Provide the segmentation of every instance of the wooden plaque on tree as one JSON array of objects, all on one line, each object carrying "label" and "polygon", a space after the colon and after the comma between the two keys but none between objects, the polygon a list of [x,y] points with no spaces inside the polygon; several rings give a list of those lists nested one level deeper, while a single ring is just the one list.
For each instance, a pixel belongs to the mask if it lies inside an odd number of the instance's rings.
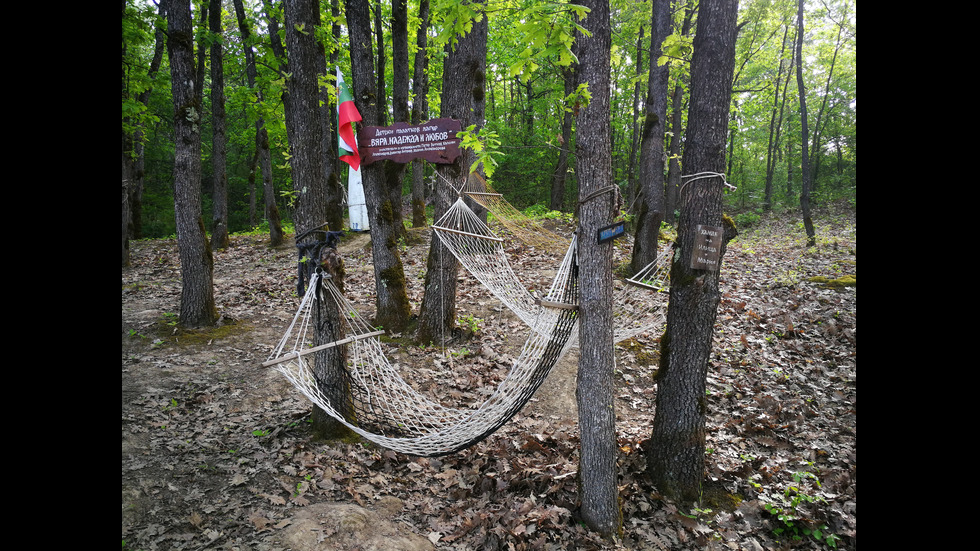
[{"label": "wooden plaque on tree", "polygon": [[366,165],[383,160],[389,160],[400,163],[406,163],[416,159],[424,159],[432,163],[445,164],[454,162],[460,154],[459,145],[461,141],[456,134],[463,129],[460,121],[447,118],[438,118],[419,125],[400,122],[387,127],[369,126],[363,127],[358,133],[358,146],[362,159],[362,164]]},{"label": "wooden plaque on tree", "polygon": [[722,238],[723,232],[723,228],[698,224],[696,228],[695,246],[691,256],[691,263],[690,267],[693,269],[716,270],[720,268],[719,264]]}]

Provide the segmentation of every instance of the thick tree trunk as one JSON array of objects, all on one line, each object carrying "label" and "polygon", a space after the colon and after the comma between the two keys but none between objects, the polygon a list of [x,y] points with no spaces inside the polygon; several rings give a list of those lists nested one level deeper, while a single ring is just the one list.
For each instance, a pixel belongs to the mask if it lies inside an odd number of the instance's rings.
[{"label": "thick tree trunk", "polygon": [[182,326],[190,327],[214,325],[218,318],[213,289],[213,257],[206,235],[201,209],[201,140],[200,127],[202,106],[195,88],[200,86],[195,69],[194,59],[193,30],[189,0],[170,2],[168,17],[168,52],[170,60],[175,132],[174,185],[175,214],[182,281],[179,319]]},{"label": "thick tree trunk", "polygon": [[598,228],[611,223],[614,215],[615,189],[612,185],[610,106],[609,102],[611,37],[608,0],[589,0],[580,2],[591,10],[582,25],[592,35],[581,39],[579,81],[587,83],[592,99],[579,113],[576,161],[579,189],[579,229],[578,252],[580,287],[580,355],[576,393],[581,437],[580,478],[581,517],[591,529],[607,537],[621,532],[622,514],[619,506],[616,467],[617,450],[613,387],[614,363],[612,301],[612,242],[597,243]]},{"label": "thick tree trunk", "polygon": [[229,247],[228,200],[228,180],[226,170],[226,143],[226,120],[224,91],[221,4],[221,0],[210,0],[209,13],[209,29],[212,34],[211,51],[211,86],[210,97],[211,101],[213,141],[212,152],[212,167],[214,178],[212,197],[213,214],[212,212],[211,245],[212,249],[220,249]]},{"label": "thick tree trunk", "polygon": [[[691,69],[692,86],[683,167],[687,175],[680,191],[681,212],[673,262],[666,332],[661,341],[661,361],[652,436],[647,452],[648,468],[656,487],[667,497],[689,504],[699,498],[704,469],[706,407],[705,390],[713,327],[720,299],[719,270],[727,240],[733,237],[734,227],[725,223],[722,211],[723,177],[695,178],[690,176],[702,173],[722,173],[725,169],[725,145],[733,73],[737,0],[701,0]],[[705,239],[698,225],[719,228],[723,235],[714,268],[698,269],[692,268],[692,257]]]},{"label": "thick tree trunk", "polygon": [[664,218],[665,204],[664,177],[665,143],[669,66],[658,66],[657,61],[661,55],[661,44],[671,31],[670,0],[652,0],[650,62],[644,123],[641,137],[639,174],[640,200],[631,266],[632,273],[637,273],[657,258],[660,227]]},{"label": "thick tree trunk", "polygon": [[[391,198],[384,188],[384,163],[361,165],[361,170],[372,240],[372,255],[375,271],[377,312],[374,323],[381,326],[387,331],[403,331],[409,322],[411,310],[407,295],[405,276],[398,249],[394,210],[401,206],[392,203]],[[366,125],[378,120],[378,101],[375,88],[371,39],[371,21],[367,2],[347,0],[345,4],[351,49],[352,75],[352,94],[356,105]]]},{"label": "thick tree trunk", "polygon": [[[460,120],[463,129],[473,124],[482,129],[484,122],[486,53],[488,29],[487,16],[483,15],[482,21],[474,21],[472,30],[460,38],[455,50],[450,50],[444,64],[444,74],[455,76],[444,81],[441,102],[441,117]],[[452,336],[455,326],[457,276],[459,267],[455,257],[438,239],[434,238],[429,251],[423,301],[421,305],[415,341],[424,344],[432,342],[444,344],[443,339]],[[470,152],[465,152],[454,164],[436,166],[442,176],[438,178],[433,194],[434,220],[439,220],[457,199],[445,180],[460,184],[473,160]]]}]

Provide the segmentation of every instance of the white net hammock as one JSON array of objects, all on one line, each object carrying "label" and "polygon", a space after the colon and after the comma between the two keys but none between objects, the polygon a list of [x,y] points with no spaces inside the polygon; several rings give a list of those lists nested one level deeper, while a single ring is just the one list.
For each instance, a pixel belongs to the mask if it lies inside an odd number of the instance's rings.
[{"label": "white net hammock", "polygon": [[[539,312],[542,299],[531,293],[515,274],[503,245],[503,239],[498,238],[460,198],[432,228],[442,242],[471,274],[526,324],[536,330],[549,330],[551,319],[541,317]],[[660,330],[665,322],[667,281],[669,276],[670,250],[666,249],[656,259],[626,281],[616,281],[614,293],[614,326],[615,343],[627,340],[641,334]],[[543,327],[539,329],[536,323],[543,323]]]},{"label": "white net hammock", "polygon": [[[459,199],[433,227],[433,231],[463,266],[529,327],[529,335],[507,375],[485,402],[475,405],[449,404],[415,389],[389,360],[378,337],[384,332],[375,331],[327,277],[318,272],[306,291],[294,319],[264,366],[276,369],[319,408],[367,440],[394,451],[421,456],[445,455],[472,446],[497,430],[523,408],[564,354],[576,343],[578,332],[578,272],[576,260],[577,239],[573,236],[549,292],[541,298],[527,290],[515,274],[500,239]],[[645,332],[660,330],[664,322],[669,258],[664,254],[628,281],[615,283],[615,341],[619,342]],[[316,345],[315,327],[324,307],[337,307],[344,324],[344,339]]]},{"label": "white net hammock", "polygon": [[[419,456],[436,456],[452,453],[473,445],[491,434],[508,421],[525,405],[570,346],[577,329],[577,268],[573,240],[551,288],[529,324],[534,327],[507,375],[488,399],[475,407],[449,405],[418,391],[404,379],[385,354],[379,337],[383,332],[374,330],[328,278],[321,273],[315,275],[290,326],[264,366],[272,367],[281,373],[314,404],[364,438],[388,449]],[[315,346],[315,327],[320,309],[335,303],[345,324],[345,339]],[[329,355],[342,346],[345,369],[328,368]]]}]

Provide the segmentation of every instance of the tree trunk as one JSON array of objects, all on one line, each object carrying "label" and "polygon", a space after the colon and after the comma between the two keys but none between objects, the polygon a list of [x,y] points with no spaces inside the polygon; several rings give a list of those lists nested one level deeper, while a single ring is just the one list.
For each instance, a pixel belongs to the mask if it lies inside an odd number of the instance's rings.
[{"label": "tree trunk", "polygon": [[650,60],[645,116],[641,140],[639,177],[640,201],[631,267],[632,273],[637,273],[657,258],[660,227],[664,218],[665,202],[664,170],[665,152],[665,137],[669,75],[669,65],[660,66],[657,62],[661,55],[661,45],[670,33],[671,25],[670,0],[652,0]]},{"label": "tree trunk", "polygon": [[[262,116],[255,121],[256,135],[256,148],[263,186],[264,213],[269,225],[270,235],[270,245],[274,247],[281,245],[284,237],[281,221],[276,202],[272,178],[271,155],[269,147],[267,131]],[[255,90],[257,103],[261,103],[263,99],[261,89],[256,85],[257,75],[254,53],[251,42],[251,34],[244,9],[243,0],[234,0],[234,6],[243,45],[248,85]]]},{"label": "tree trunk", "polygon": [[[377,314],[374,323],[381,326],[386,330],[396,332],[404,330],[409,321],[411,310],[407,295],[405,276],[398,249],[394,211],[401,205],[393,205],[390,196],[384,188],[384,163],[374,163],[369,165],[361,165],[361,170],[372,240],[372,256],[375,270]],[[367,4],[359,0],[345,0],[346,8],[352,69],[352,96],[365,124],[378,120],[378,101],[375,88],[371,39],[371,20]]]},{"label": "tree trunk", "polygon": [[[684,88],[680,83],[676,83],[671,97],[671,129],[670,152],[668,166],[668,174],[665,195],[666,202],[665,213],[665,220],[670,224],[676,223],[676,212],[679,207],[678,193],[680,186],[681,168],[679,160],[682,152],[682,132]],[[681,28],[681,36],[688,36],[691,30],[693,18],[696,11],[696,3],[691,0],[688,0],[684,18]]]},{"label": "tree trunk", "polygon": [[639,102],[642,90],[641,76],[643,72],[643,48],[645,28],[641,23],[638,33],[636,45],[636,75],[631,104],[632,112],[632,121],[630,127],[631,136],[630,140],[629,159],[627,165],[627,195],[626,202],[631,210],[635,204],[635,200],[639,194],[637,182],[637,173],[635,169],[637,164],[637,156],[640,144],[639,113]]},{"label": "tree trunk", "polygon": [[213,289],[213,257],[206,235],[201,209],[201,139],[200,128],[202,105],[194,87],[200,87],[194,63],[193,27],[189,0],[175,0],[170,3],[168,17],[168,54],[170,59],[174,120],[175,145],[174,160],[174,192],[175,214],[182,282],[179,319],[183,327],[213,326],[218,318]]},{"label": "tree trunk", "polygon": [[788,24],[785,29],[782,43],[782,47],[774,87],[774,98],[770,122],[769,135],[766,158],[766,175],[763,204],[763,211],[767,212],[771,211],[773,194],[772,185],[775,168],[775,163],[776,141],[777,137],[776,130],[778,128],[777,119],[777,113],[781,118],[780,101],[780,87],[783,68],[784,55],[789,31]]},{"label": "tree trunk", "polygon": [[[144,131],[139,125],[131,135],[123,134],[122,146],[123,150],[124,198],[122,217],[123,266],[129,266],[129,239],[142,239],[142,203],[145,157],[143,139]],[[147,74],[148,80],[152,81],[161,66],[166,44],[166,36],[161,25],[157,25],[155,31],[155,41],[154,52]],[[138,101],[145,106],[149,103],[152,87],[148,87],[139,94]],[[166,0],[159,2],[159,18],[166,19]],[[127,95],[126,84],[126,72],[123,68],[123,96]],[[123,16],[125,18],[126,2],[123,2]],[[125,66],[125,44],[123,44],[124,68]]]},{"label": "tree trunk", "polygon": [[[719,271],[727,240],[734,237],[734,227],[725,223],[722,211],[723,178],[719,176],[698,179],[690,176],[702,173],[720,173],[725,170],[725,145],[733,75],[737,0],[701,0],[691,68],[691,97],[683,165],[687,176],[680,193],[682,203],[673,263],[666,331],[661,341],[661,363],[657,378],[656,414],[647,455],[648,468],[654,483],[666,497],[688,504],[699,499],[704,470],[706,406],[705,396],[706,380],[714,324],[720,299]],[[696,269],[691,266],[693,258],[704,238],[699,225],[718,230],[721,238],[716,264],[713,268]]]},{"label": "tree trunk", "polygon": [[[559,157],[552,176],[552,181],[549,208],[557,211],[562,209],[564,205],[565,191],[568,171],[569,157],[572,145],[571,144],[573,119],[573,113],[567,110],[563,112],[562,129]],[[566,97],[573,93],[578,86],[574,62],[571,66],[561,68],[564,87],[564,93]],[[572,46],[572,50],[577,56],[578,46],[578,38],[580,34],[576,30],[576,41]]]},{"label": "tree trunk", "polygon": [[609,97],[611,36],[608,0],[589,0],[580,2],[591,10],[582,24],[591,36],[581,38],[579,81],[587,83],[591,96],[590,103],[579,113],[576,161],[579,189],[579,228],[578,257],[580,276],[580,355],[576,393],[581,436],[580,479],[581,517],[589,528],[608,538],[621,531],[622,515],[618,501],[616,466],[617,450],[613,387],[614,364],[612,302],[612,242],[597,243],[596,236],[599,228],[610,223],[614,217],[615,189],[610,187],[612,180],[610,137],[611,130]]},{"label": "tree trunk", "polygon": [[[420,0],[419,17],[421,24],[417,34],[417,49],[414,65],[413,87],[415,94],[412,106],[412,124],[420,124],[428,118],[428,108],[427,99],[428,87],[427,68],[428,64],[427,49],[427,33],[429,25],[429,0]],[[424,160],[419,159],[412,162],[412,227],[417,228],[426,226],[425,202]]]},{"label": "tree trunk", "polygon": [[[318,351],[314,359],[314,374],[319,388],[334,409],[350,421],[356,421],[352,403],[346,346],[338,346]],[[313,320],[314,326],[314,346],[319,346],[346,338],[344,323],[339,306],[331,294],[324,292],[316,297]],[[312,420],[314,438],[326,440],[352,437],[355,433],[340,421],[331,416],[317,406],[313,411]],[[343,294],[345,272],[343,262],[337,250],[331,247],[323,247],[312,261],[318,262],[323,274],[330,277],[334,286]]]},{"label": "tree trunk", "polygon": [[798,10],[796,54],[797,62],[797,80],[799,95],[801,126],[801,171],[802,185],[800,199],[803,221],[807,237],[807,246],[815,246],[815,231],[810,212],[810,197],[812,174],[810,169],[808,147],[809,142],[808,133],[808,119],[806,103],[806,93],[803,75],[803,67],[802,46],[804,38],[804,0],[799,0]]},{"label": "tree trunk", "polygon": [[[321,145],[324,157],[322,165],[324,171],[323,180],[325,184],[324,219],[328,229],[332,231],[343,231],[344,209],[345,204],[344,197],[345,193],[335,167],[337,155],[331,153],[338,150],[335,135],[337,106],[327,87],[318,85],[317,90],[319,98],[320,122],[322,127],[321,140]],[[324,75],[333,74],[327,65],[327,56],[319,55],[316,59],[317,75]],[[320,27],[320,14],[317,8],[316,23]],[[318,44],[321,51],[325,51],[324,45],[318,40]]]},{"label": "tree trunk", "polygon": [[[444,74],[454,77],[444,80],[441,102],[441,117],[460,120],[464,129],[473,124],[482,129],[484,122],[484,98],[488,27],[487,17],[485,13],[480,21],[474,21],[472,30],[460,38],[455,49],[450,49],[444,64]],[[431,342],[445,344],[444,337],[452,337],[455,325],[457,276],[459,265],[456,259],[440,240],[433,238],[428,255],[423,301],[420,310],[415,340],[419,343],[426,344]],[[434,218],[438,221],[458,197],[443,178],[458,185],[467,175],[468,168],[473,161],[472,154],[466,150],[453,164],[437,165],[436,169],[442,176],[438,178],[433,194]]]},{"label": "tree trunk", "polygon": [[226,171],[227,145],[224,88],[221,7],[221,0],[210,0],[209,13],[209,28],[211,35],[211,97],[213,142],[212,149],[212,167],[214,178],[212,197],[213,206],[211,249],[221,249],[229,247],[228,202],[228,180]]}]

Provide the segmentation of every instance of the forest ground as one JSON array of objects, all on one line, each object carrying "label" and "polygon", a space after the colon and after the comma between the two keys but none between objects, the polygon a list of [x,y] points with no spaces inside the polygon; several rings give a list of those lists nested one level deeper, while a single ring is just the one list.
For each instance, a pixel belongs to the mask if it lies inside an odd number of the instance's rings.
[{"label": "forest ground", "polygon": [[[642,448],[649,440],[654,412],[658,350],[656,334],[617,345],[616,383],[620,489],[624,529],[621,537],[607,542],[586,530],[576,517],[578,450],[574,351],[565,357],[525,409],[499,431],[470,449],[441,458],[416,458],[357,442],[319,443],[310,441],[310,403],[275,370],[261,368],[297,308],[295,246],[268,247],[263,236],[233,236],[231,248],[215,252],[215,291],[222,323],[210,331],[187,331],[176,328],[181,283],[175,239],[133,241],[131,267],[122,269],[122,536],[124,550],[211,549],[243,550],[386,549],[394,550],[563,549],[823,549],[830,543],[841,549],[856,549],[856,288],[810,280],[856,275],[856,212],[832,207],[816,211],[817,246],[806,248],[801,222],[786,215],[767,217],[732,241],[723,260],[719,308],[708,378],[708,431],[704,499],[697,507],[681,507],[659,495],[644,476]],[[458,319],[476,332],[443,347],[416,347],[394,337],[390,351],[392,361],[417,373],[446,372],[433,379],[451,395],[476,397],[506,369],[526,335],[522,323],[463,272],[458,297]],[[339,247],[346,266],[346,294],[366,317],[374,313],[374,283],[368,234],[349,234]],[[511,260],[524,282],[533,287],[548,283],[560,256],[515,246]],[[430,231],[413,229],[416,239],[401,250],[414,312],[418,312]],[[616,240],[618,262],[628,258],[628,239]]]}]

